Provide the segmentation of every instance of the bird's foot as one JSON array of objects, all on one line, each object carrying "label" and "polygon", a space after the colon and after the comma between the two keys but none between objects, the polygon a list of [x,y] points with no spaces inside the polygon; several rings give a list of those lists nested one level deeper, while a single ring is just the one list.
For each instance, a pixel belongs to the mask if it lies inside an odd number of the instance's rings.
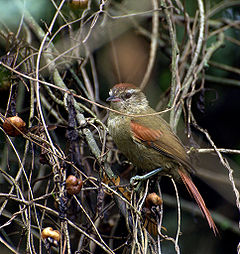
[{"label": "bird's foot", "polygon": [[159,173],[162,169],[163,168],[158,168],[142,176],[138,175],[135,176],[130,179],[130,185],[132,186],[136,186],[137,183],[148,179],[153,176]]}]

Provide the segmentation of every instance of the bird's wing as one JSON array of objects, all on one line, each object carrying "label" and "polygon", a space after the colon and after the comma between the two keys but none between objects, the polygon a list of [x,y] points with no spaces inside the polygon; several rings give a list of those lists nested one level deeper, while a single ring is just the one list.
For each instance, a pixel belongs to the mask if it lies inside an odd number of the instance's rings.
[{"label": "bird's wing", "polygon": [[[149,124],[145,121],[140,121],[136,118],[131,120],[130,125],[131,130],[133,139],[138,142],[142,143],[156,150],[162,154],[166,156],[171,158],[180,163],[188,169],[192,169],[189,159],[181,142],[176,135],[172,132],[170,128],[164,120],[158,118],[150,128]],[[159,126],[159,128],[156,128],[156,122]],[[160,126],[162,127],[160,130]]]},{"label": "bird's wing", "polygon": [[[185,169],[190,170],[192,169],[189,159],[181,142],[175,134],[171,130],[167,123],[163,119],[159,118],[154,121],[145,120],[140,122],[136,117],[134,120],[131,120],[130,125],[133,139],[138,142],[146,145],[150,147],[180,163]],[[187,188],[189,192],[195,199],[203,214],[206,218],[210,227],[213,231],[216,236],[218,234],[218,230],[204,201],[196,186],[195,186],[190,177],[182,167],[178,167],[178,172],[182,180]],[[153,123],[149,126],[149,122]],[[159,126],[159,128],[156,127]]]}]

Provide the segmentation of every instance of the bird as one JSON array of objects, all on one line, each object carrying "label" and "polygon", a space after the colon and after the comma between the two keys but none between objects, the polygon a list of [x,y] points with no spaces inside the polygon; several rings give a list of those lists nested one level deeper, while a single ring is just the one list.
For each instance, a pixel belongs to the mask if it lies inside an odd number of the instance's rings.
[{"label": "bird", "polygon": [[201,195],[192,180],[190,174],[193,170],[192,164],[183,144],[176,134],[172,130],[169,124],[149,106],[148,100],[139,87],[129,83],[120,83],[115,85],[110,89],[107,101],[110,102],[110,110],[107,122],[108,129],[111,136],[117,147],[126,157],[137,168],[138,172],[144,172],[150,175],[155,175],[150,173],[158,169],[159,175],[169,175],[176,179],[181,179],[190,194],[195,200],[201,211],[215,235],[219,232],[206,205]]}]

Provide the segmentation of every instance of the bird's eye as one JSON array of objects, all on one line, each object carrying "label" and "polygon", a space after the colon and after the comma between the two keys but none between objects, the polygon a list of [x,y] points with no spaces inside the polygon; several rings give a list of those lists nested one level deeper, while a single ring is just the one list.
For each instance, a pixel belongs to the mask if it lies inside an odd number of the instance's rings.
[{"label": "bird's eye", "polygon": [[128,92],[125,94],[125,98],[127,99],[131,97],[132,95],[132,93]]}]

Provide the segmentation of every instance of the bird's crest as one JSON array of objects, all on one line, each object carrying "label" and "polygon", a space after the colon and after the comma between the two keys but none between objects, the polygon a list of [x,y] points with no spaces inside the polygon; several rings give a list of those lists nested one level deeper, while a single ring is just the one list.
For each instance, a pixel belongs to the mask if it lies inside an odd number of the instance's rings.
[{"label": "bird's crest", "polygon": [[139,88],[134,85],[129,83],[119,83],[117,84],[112,88],[115,89],[137,89]]}]

